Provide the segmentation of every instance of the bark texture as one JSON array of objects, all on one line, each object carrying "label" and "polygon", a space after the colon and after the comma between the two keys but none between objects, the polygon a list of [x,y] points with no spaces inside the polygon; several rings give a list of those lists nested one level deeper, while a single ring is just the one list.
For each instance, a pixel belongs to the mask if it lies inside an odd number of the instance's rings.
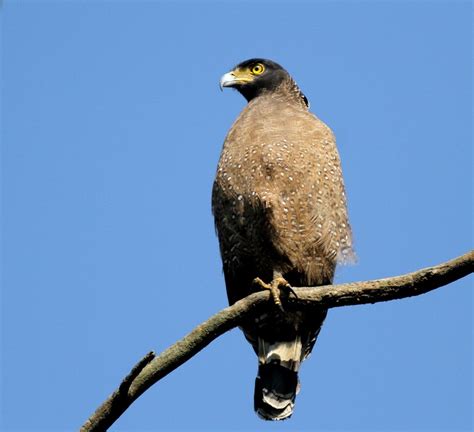
[{"label": "bark texture", "polygon": [[[135,400],[151,386],[184,363],[222,334],[239,325],[242,320],[262,308],[275,307],[270,300],[271,294],[265,290],[248,296],[233,305],[222,310],[194,329],[182,339],[157,356],[153,352],[149,353],[135,365],[119,386],[89,418],[81,428],[80,432],[105,431],[118,419]],[[474,269],[474,250],[461,256],[441,264],[396,277],[345,284],[306,288],[295,288],[297,297],[290,296],[283,301],[285,308],[329,308],[374,303],[405,298],[422,294],[451,283],[472,273]]]}]

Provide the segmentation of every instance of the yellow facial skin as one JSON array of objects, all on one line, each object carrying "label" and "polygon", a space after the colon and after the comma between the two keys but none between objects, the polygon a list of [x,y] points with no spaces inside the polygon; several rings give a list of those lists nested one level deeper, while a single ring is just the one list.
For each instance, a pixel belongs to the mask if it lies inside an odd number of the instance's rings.
[{"label": "yellow facial skin", "polygon": [[261,75],[265,70],[265,66],[259,62],[248,67],[242,68],[238,68],[231,71],[222,76],[220,83],[221,88],[226,87],[232,86],[238,84],[244,84],[254,81],[255,77]]}]

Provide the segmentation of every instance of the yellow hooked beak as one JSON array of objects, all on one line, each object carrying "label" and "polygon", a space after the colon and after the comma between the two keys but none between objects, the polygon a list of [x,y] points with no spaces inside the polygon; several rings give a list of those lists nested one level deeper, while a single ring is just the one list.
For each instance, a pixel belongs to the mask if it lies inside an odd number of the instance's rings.
[{"label": "yellow hooked beak", "polygon": [[248,69],[237,69],[229,72],[223,75],[220,80],[220,85],[221,91],[225,87],[233,87],[241,84],[245,84],[253,81],[254,77]]}]

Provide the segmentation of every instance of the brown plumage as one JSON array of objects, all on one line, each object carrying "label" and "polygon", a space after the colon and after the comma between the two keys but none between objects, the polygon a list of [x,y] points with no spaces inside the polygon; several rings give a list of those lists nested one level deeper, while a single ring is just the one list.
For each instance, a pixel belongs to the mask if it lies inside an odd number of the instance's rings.
[{"label": "brown plumage", "polygon": [[[222,78],[220,86],[236,88],[249,102],[232,126],[225,140],[213,188],[212,203],[222,259],[228,297],[230,305],[258,289],[253,282],[257,276],[267,283],[281,276],[293,286],[314,286],[331,283],[337,262],[352,258],[352,244],[340,163],[333,133],[325,124],[308,111],[307,100],[288,73],[276,63],[262,59],[252,59],[240,64]],[[258,356],[259,368],[255,389],[255,410],[263,419],[278,420],[287,418],[292,414],[296,394],[299,387],[297,375],[300,364],[311,352],[327,311],[322,310],[309,316],[301,312],[288,311],[283,313],[274,313],[243,324],[243,331]]]}]

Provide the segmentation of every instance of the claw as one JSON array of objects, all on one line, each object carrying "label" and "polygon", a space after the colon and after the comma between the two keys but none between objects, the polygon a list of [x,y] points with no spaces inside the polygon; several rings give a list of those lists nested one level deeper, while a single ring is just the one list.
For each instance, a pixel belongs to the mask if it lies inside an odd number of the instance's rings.
[{"label": "claw", "polygon": [[298,299],[298,296],[294,289],[288,284],[286,287],[286,288],[290,294],[291,294],[296,298],[294,299]]},{"label": "claw", "polygon": [[282,291],[286,291],[292,294],[297,298],[297,296],[295,292],[288,282],[282,277],[278,277],[272,280],[270,284],[263,282],[263,280],[258,277],[254,279],[253,283],[259,286],[265,290],[269,290],[274,303],[283,313],[284,309],[282,304],[281,297]]}]

